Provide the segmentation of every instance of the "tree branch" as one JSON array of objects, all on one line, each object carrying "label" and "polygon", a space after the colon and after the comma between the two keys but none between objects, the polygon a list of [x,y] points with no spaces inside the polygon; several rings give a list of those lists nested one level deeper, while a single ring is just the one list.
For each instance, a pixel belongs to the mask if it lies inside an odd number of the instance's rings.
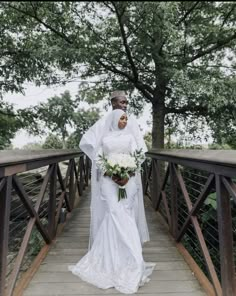
[{"label": "tree branch", "polygon": [[153,100],[153,96],[152,98],[153,91],[151,87],[150,86],[143,83],[139,81],[140,82],[135,81],[133,77],[126,73],[118,69],[114,66],[112,65],[108,65],[103,62],[100,60],[96,61],[103,67],[107,70],[115,74],[117,74],[123,77],[124,77],[129,81],[133,83],[134,83],[135,87],[141,91],[147,99],[148,98],[151,102]]},{"label": "tree branch", "polygon": [[82,23],[89,27],[90,30],[94,33],[97,38],[101,40],[104,44],[106,44],[108,40],[107,40],[103,38],[102,37],[98,32],[95,31],[97,30],[95,30],[90,22],[85,20],[81,18],[81,16],[76,9],[72,9],[72,10],[75,14],[80,20]]},{"label": "tree branch", "polygon": [[227,14],[225,18],[222,23],[221,28],[223,28],[223,27],[232,13],[236,7],[236,4],[232,5],[232,6],[230,10]]},{"label": "tree branch", "polygon": [[147,98],[151,101],[149,102],[153,102],[153,97],[152,95],[154,91],[151,88],[151,92],[146,89],[150,89],[150,86],[139,81],[137,82],[134,83],[134,84],[137,89]]},{"label": "tree branch", "polygon": [[15,5],[8,4],[9,7],[21,13],[34,19],[39,23],[43,25],[44,25],[44,27],[48,29],[66,41],[67,43],[72,44],[73,44],[73,40],[72,42],[66,35],[61,32],[60,32],[48,24],[46,23],[38,17],[36,11],[34,11],[34,15],[27,11],[25,11],[14,6]]},{"label": "tree branch", "polygon": [[122,71],[118,69],[114,66],[112,65],[108,65],[101,61],[102,60],[97,60],[98,63],[107,70],[108,70],[114,73],[124,77],[128,79],[128,80],[133,82],[134,81],[133,77],[128,74],[127,73]]},{"label": "tree branch", "polygon": [[112,2],[113,5],[115,10],[119,25],[123,42],[128,59],[131,66],[132,71],[134,78],[135,81],[138,81],[138,72],[136,68],[135,63],[134,63],[131,51],[129,47],[125,32],[124,28],[123,15],[119,13],[119,12],[116,6],[115,2]]},{"label": "tree branch", "polygon": [[189,7],[191,8],[187,11],[186,12],[184,15],[179,21],[176,25],[177,26],[179,26],[184,20],[185,22],[185,20],[189,14],[193,13],[192,12],[201,1],[196,1],[198,2],[194,3],[192,7]]},{"label": "tree branch", "polygon": [[30,51],[18,50],[5,50],[7,51],[0,52],[0,55],[1,57],[6,56],[11,56],[15,55],[22,54],[26,57],[30,57],[29,56],[31,52]]},{"label": "tree branch", "polygon": [[108,2],[109,1],[103,1],[103,3],[105,6],[106,8],[107,6],[108,10],[109,8],[112,13],[115,13],[115,11],[109,4],[109,2],[111,3],[110,4],[114,6],[112,2],[110,1]]},{"label": "tree branch", "polygon": [[187,112],[192,113],[199,113],[203,115],[203,116],[208,114],[208,108],[205,106],[192,106],[186,105],[180,108],[174,108],[166,107],[165,110],[165,114],[170,114],[168,113],[177,114],[183,114],[183,115],[187,113]]},{"label": "tree branch", "polygon": [[6,116],[8,116],[16,118],[18,115],[17,114],[4,112],[3,110],[0,110],[0,114]]},{"label": "tree branch", "polygon": [[[217,69],[221,68],[230,69],[228,70],[236,71],[236,68],[234,67],[222,65],[207,65],[207,68],[219,68]],[[198,69],[202,69],[203,67],[204,66],[191,65],[187,65],[187,68]],[[204,68],[205,69],[206,69],[205,65]]]},{"label": "tree branch", "polygon": [[216,50],[220,48],[225,46],[223,45],[226,45],[231,41],[235,39],[236,39],[236,33],[234,33],[234,34],[223,40],[217,40],[216,43],[209,48],[205,50],[199,50],[199,52],[194,56],[190,58],[183,62],[184,65],[188,65],[187,64],[192,62],[208,54],[209,54],[215,50]]}]

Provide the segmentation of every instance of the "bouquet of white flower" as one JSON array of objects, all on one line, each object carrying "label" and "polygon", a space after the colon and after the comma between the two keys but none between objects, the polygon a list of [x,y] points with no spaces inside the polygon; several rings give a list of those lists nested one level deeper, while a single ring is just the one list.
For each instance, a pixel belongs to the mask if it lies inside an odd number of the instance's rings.
[{"label": "bouquet of white flower", "polygon": [[[112,178],[116,178],[117,181],[121,180],[128,179],[136,173],[134,172],[141,171],[141,165],[145,157],[141,150],[137,150],[132,154],[117,153],[111,154],[107,157],[103,155],[99,155],[98,159],[97,164],[101,169],[103,173]],[[122,186],[119,185],[118,196],[118,201],[119,201],[124,198],[127,198],[126,189],[125,191],[125,186],[126,185]]]}]

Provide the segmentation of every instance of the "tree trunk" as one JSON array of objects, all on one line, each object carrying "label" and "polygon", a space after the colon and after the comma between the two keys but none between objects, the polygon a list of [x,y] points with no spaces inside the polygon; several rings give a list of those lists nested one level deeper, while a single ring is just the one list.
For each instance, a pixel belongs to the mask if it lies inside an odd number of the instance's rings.
[{"label": "tree trunk", "polygon": [[63,149],[66,149],[66,139],[65,141],[66,137],[66,136],[64,132],[62,132],[62,141]]},{"label": "tree trunk", "polygon": [[164,102],[161,103],[157,102],[158,103],[153,103],[152,108],[153,125],[152,130],[152,148],[164,149],[164,127],[165,109]]}]

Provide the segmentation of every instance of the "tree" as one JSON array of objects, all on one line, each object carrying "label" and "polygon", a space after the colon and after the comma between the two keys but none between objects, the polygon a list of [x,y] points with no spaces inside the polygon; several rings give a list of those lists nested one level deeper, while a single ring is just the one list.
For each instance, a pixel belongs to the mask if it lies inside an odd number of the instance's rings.
[{"label": "tree", "polygon": [[86,111],[83,109],[81,109],[74,114],[74,118],[75,130],[68,138],[66,143],[66,147],[70,149],[78,149],[79,147],[79,143],[82,136],[90,126],[92,126],[99,118],[99,110],[96,108],[91,108],[91,110]]},{"label": "tree", "polygon": [[59,137],[55,135],[51,134],[49,134],[45,140],[45,141],[42,146],[43,149],[61,149],[63,148],[63,144]]},{"label": "tree", "polygon": [[32,108],[22,109],[15,110],[13,104],[10,104],[0,99],[0,150],[3,149],[7,148],[11,146],[11,141],[15,136],[18,131],[22,129],[27,129],[32,133],[38,134],[38,130],[37,117],[33,109]]},{"label": "tree", "polygon": [[148,150],[152,148],[152,136],[150,132],[147,132],[144,136],[144,140],[146,145],[148,149]]},{"label": "tree", "polygon": [[73,126],[75,108],[77,107],[76,101],[72,100],[69,91],[65,91],[61,96],[54,96],[48,99],[46,103],[40,103],[34,107],[38,119],[42,124],[39,128],[41,133],[45,132],[45,128],[49,130],[50,132],[55,133],[62,139],[63,147],[64,149],[66,146],[66,138],[69,135],[68,128]]},{"label": "tree", "polygon": [[[235,69],[235,64],[227,60],[226,56],[227,52],[230,59],[234,56],[236,33],[232,29],[235,24],[235,3],[229,3],[205,2],[162,2],[156,3],[108,2],[100,4],[107,8],[108,15],[96,13],[96,18],[86,21],[89,31],[96,43],[96,53],[94,45],[87,53],[87,58],[89,65],[84,73],[84,77],[93,74],[108,72],[107,77],[119,83],[125,80],[128,88],[130,84],[142,94],[145,100],[152,103],[153,113],[153,125],[152,138],[154,147],[162,148],[164,144],[164,129],[165,119],[170,115],[172,120],[190,116],[197,119],[202,115],[207,118],[209,123],[217,118],[214,108],[220,101],[224,101],[224,105],[228,105],[227,93],[222,96],[218,94],[219,87],[223,88],[233,76]],[[91,4],[90,9],[94,12]]]},{"label": "tree", "polygon": [[214,112],[215,116],[215,120],[209,120],[209,124],[213,133],[213,137],[216,143],[221,146],[225,146],[230,145],[232,149],[236,149],[236,111],[235,107],[236,107],[235,103],[236,93],[236,78],[234,77],[229,80],[227,84],[223,85],[221,83],[218,87],[218,93],[217,91],[218,98],[212,108],[215,108]]},{"label": "tree", "polygon": [[[0,73],[1,77],[0,86],[0,95],[6,92],[24,92],[24,88],[23,84],[26,82],[33,82],[37,85],[45,84],[48,85],[60,81],[59,75],[55,72],[55,68],[53,65],[54,60],[52,59],[54,48],[52,47],[48,48],[46,45],[46,40],[49,37],[44,27],[37,19],[36,7],[38,7],[43,3],[35,1],[37,2],[32,2],[27,5],[21,5],[20,2],[15,2],[12,6],[10,2],[2,2],[0,5],[0,38],[1,42],[0,65]],[[24,13],[20,12],[22,7],[24,6],[26,10],[34,10],[36,18],[31,17],[27,17]],[[64,12],[66,13],[66,3],[63,7]],[[41,26],[41,30],[36,28]]]},{"label": "tree", "polygon": [[14,110],[13,105],[7,103],[2,101],[0,101],[0,150],[9,147],[11,143],[11,139],[13,139],[16,133],[22,126],[22,122],[19,117]]},{"label": "tree", "polygon": [[26,144],[21,148],[24,150],[38,150],[42,149],[42,144],[37,142],[30,142]]},{"label": "tree", "polygon": [[[48,99],[46,103],[41,103],[34,107],[35,116],[39,122],[38,123],[38,127],[31,133],[38,134],[45,134],[46,131],[50,131],[51,133],[55,133],[58,137],[62,139],[63,147],[61,148],[77,148],[82,135],[85,131],[99,119],[99,109],[91,107],[91,109],[87,111],[83,109],[78,109],[77,99],[73,101],[69,91],[65,91],[61,96],[55,96]],[[69,127],[75,131],[69,136]],[[31,126],[29,130],[30,132]]]},{"label": "tree", "polygon": [[[4,46],[6,53],[1,59],[8,57],[4,73],[12,67],[16,71],[23,74],[18,81],[16,76],[11,75],[13,85],[21,86],[22,80],[46,81],[50,83],[57,80],[52,69],[59,69],[65,71],[68,78],[79,73],[81,79],[96,79],[95,87],[91,89],[90,85],[84,84],[84,92],[81,92],[81,99],[89,100],[100,99],[113,88],[122,88],[130,91],[131,97],[131,105],[141,108],[144,101],[152,103],[153,128],[152,133],[152,143],[154,147],[160,148],[164,147],[164,130],[166,117],[171,116],[172,120],[179,120],[191,115],[193,119],[204,118],[213,126],[217,118],[218,105],[231,107],[235,105],[235,97],[229,97],[227,93],[218,93],[219,89],[227,89],[226,85],[230,85],[235,73],[235,42],[236,38],[235,25],[236,15],[234,2],[201,1],[151,2],[116,1],[94,2],[47,2],[36,1],[32,2],[1,2],[1,20],[3,27]],[[18,61],[18,55],[22,53],[29,53],[29,62],[23,57],[21,65],[9,62],[13,56]],[[29,63],[29,71],[27,71],[26,63]],[[29,74],[34,68],[36,73]],[[12,49],[10,55],[6,49]],[[98,95],[93,97],[94,91]]]}]

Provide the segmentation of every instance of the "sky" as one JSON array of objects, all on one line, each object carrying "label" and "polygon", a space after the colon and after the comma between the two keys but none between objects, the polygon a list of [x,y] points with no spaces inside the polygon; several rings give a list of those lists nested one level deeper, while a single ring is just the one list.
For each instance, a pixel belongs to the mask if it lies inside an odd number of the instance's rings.
[{"label": "sky", "polygon": [[[13,94],[5,94],[4,100],[10,103],[13,103],[16,109],[21,108],[26,108],[33,105],[37,105],[40,102],[46,102],[48,98],[52,97],[56,95],[60,95],[62,93],[66,90],[69,90],[73,99],[78,91],[78,82],[70,82],[63,86],[54,86],[48,87],[44,85],[38,87],[31,83],[25,84],[25,95],[19,93]],[[22,148],[25,144],[35,142],[39,142],[43,141],[46,137],[38,137],[30,135],[23,130],[18,132],[12,142],[14,148]],[[151,121],[151,107],[148,103],[144,108],[143,113],[141,116],[137,118],[140,127],[143,134],[151,130],[151,125],[146,123]],[[102,114],[104,114],[107,112],[103,107],[104,102],[101,102],[98,106],[101,108]],[[81,102],[81,104],[79,107],[86,109],[89,108],[88,104]]]}]

